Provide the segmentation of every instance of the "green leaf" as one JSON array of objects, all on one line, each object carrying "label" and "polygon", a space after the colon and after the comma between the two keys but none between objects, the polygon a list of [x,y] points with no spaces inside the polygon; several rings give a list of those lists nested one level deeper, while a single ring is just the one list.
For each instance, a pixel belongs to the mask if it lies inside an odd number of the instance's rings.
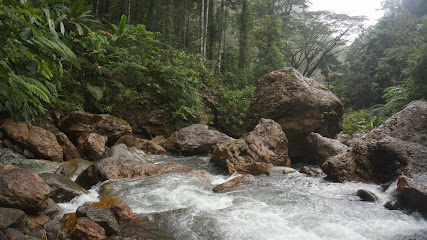
[{"label": "green leaf", "polygon": [[78,0],[72,7],[70,13],[70,15],[74,18],[78,17],[78,14],[81,7],[84,1],[85,0]]},{"label": "green leaf", "polygon": [[4,53],[2,49],[0,49],[0,60],[2,60],[4,56]]},{"label": "green leaf", "polygon": [[7,81],[9,80],[9,76],[8,72],[6,68],[0,64],[0,72],[4,79]]},{"label": "green leaf", "polygon": [[97,101],[101,100],[103,97],[103,91],[100,87],[91,85],[90,83],[87,83],[86,86],[87,89],[91,94]]},{"label": "green leaf", "polygon": [[75,25],[76,25],[78,32],[80,36],[84,35],[84,33],[83,29],[81,25],[76,23]]},{"label": "green leaf", "polygon": [[61,34],[64,35],[65,33],[65,28],[63,22],[60,22],[60,26]]},{"label": "green leaf", "polygon": [[126,25],[126,21],[127,17],[124,15],[122,15],[118,28],[118,30],[117,35],[119,36],[123,36],[124,34],[125,27]]},{"label": "green leaf", "polygon": [[20,34],[20,35],[24,41],[26,41],[32,38],[33,36],[33,32],[31,28],[28,27],[24,29]]}]

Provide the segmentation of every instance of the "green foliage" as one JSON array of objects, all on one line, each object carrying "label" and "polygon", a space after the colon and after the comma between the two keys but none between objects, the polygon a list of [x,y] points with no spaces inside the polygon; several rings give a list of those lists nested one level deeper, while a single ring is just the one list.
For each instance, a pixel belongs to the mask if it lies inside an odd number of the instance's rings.
[{"label": "green foliage", "polygon": [[76,56],[65,44],[58,39],[56,33],[52,27],[52,17],[48,8],[32,8],[30,4],[25,1],[19,3],[5,4],[0,4],[0,80],[0,112],[6,111],[16,120],[25,119],[28,123],[39,113],[45,111],[45,106],[55,100],[57,96],[56,86],[52,82],[53,78],[62,75],[62,62],[67,61],[73,63],[77,66]]},{"label": "green foliage", "polygon": [[377,127],[382,123],[383,119],[378,115],[373,115],[372,110],[364,109],[363,110],[355,111],[349,113],[345,113],[344,115],[343,126],[343,133],[352,135],[352,134],[360,132],[368,132]]},{"label": "green foliage", "polygon": [[235,131],[244,130],[246,122],[245,123],[247,111],[251,101],[251,95],[255,88],[253,87],[247,87],[241,90],[232,90],[225,88],[220,89],[219,94],[219,104],[218,109],[219,113],[218,118],[219,125],[223,127],[228,129],[228,131]]}]

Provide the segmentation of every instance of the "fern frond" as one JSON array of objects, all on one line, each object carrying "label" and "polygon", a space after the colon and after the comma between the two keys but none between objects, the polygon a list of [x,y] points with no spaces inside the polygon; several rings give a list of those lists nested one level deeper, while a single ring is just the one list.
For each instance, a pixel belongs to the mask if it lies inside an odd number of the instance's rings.
[{"label": "fern frond", "polygon": [[98,101],[102,99],[103,98],[103,94],[104,94],[102,89],[100,87],[89,84],[91,83],[86,83],[86,87],[90,94]]}]

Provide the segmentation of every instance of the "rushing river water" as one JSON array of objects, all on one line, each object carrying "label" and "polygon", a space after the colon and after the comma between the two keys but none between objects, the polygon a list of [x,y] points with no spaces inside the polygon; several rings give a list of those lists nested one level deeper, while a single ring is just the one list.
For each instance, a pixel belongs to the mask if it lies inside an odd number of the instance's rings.
[{"label": "rushing river water", "polygon": [[[400,211],[392,211],[384,208],[383,204],[394,196],[395,183],[384,193],[378,185],[358,183],[333,183],[320,178],[308,177],[298,172],[281,176],[259,176],[254,183],[248,185],[237,191],[226,193],[213,193],[212,188],[218,184],[226,181],[229,177],[209,163],[207,157],[198,157],[176,158],[168,156],[150,156],[154,162],[173,161],[209,171],[214,176],[211,182],[204,181],[196,176],[176,173],[156,175],[143,180],[121,180],[108,182],[114,188],[108,192],[108,196],[120,198],[129,204],[135,213],[148,218],[177,239],[263,239],[268,240],[279,239],[283,240],[302,239],[353,239],[358,240],[369,239],[400,240],[415,234],[426,234],[427,222],[417,213],[406,214]],[[87,201],[99,201],[100,183],[87,194],[74,199],[70,203],[60,204],[65,212],[75,211],[77,207]],[[375,193],[381,199],[376,203],[360,201],[356,194],[358,189],[365,189]],[[0,149],[1,158],[5,158],[5,150]],[[23,167],[33,165],[17,161]],[[53,164],[47,163],[46,168],[52,168]],[[48,172],[40,168],[35,171]]]}]

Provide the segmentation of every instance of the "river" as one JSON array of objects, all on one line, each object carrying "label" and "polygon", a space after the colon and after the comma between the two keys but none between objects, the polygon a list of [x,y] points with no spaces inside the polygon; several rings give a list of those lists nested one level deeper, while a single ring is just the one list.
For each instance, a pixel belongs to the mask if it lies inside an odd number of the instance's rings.
[{"label": "river", "polygon": [[[383,208],[384,203],[394,197],[396,187],[395,183],[384,193],[379,185],[360,183],[335,183],[319,178],[308,177],[298,172],[279,176],[257,176],[255,182],[233,192],[225,193],[213,193],[211,188],[231,178],[212,165],[207,157],[188,157],[150,156],[153,162],[174,161],[193,167],[206,170],[214,176],[210,183],[193,176],[176,173],[155,175],[142,180],[122,180],[108,181],[114,188],[109,192],[107,197],[117,197],[128,203],[134,212],[155,222],[160,228],[164,229],[176,239],[249,239],[264,240],[323,239],[347,239],[352,240],[375,239],[400,240],[415,234],[426,234],[427,221],[416,212],[410,213]],[[21,159],[19,154],[12,153],[7,149],[0,149],[0,161],[15,159],[13,163],[36,172],[52,172],[57,167],[56,163],[38,160],[37,164],[30,164],[32,160]],[[75,198],[70,203],[59,204],[66,213],[74,210],[86,201],[99,201],[100,183],[92,188],[88,194]],[[360,189],[366,189],[376,194],[380,200],[374,203],[361,201],[355,192]]]}]

